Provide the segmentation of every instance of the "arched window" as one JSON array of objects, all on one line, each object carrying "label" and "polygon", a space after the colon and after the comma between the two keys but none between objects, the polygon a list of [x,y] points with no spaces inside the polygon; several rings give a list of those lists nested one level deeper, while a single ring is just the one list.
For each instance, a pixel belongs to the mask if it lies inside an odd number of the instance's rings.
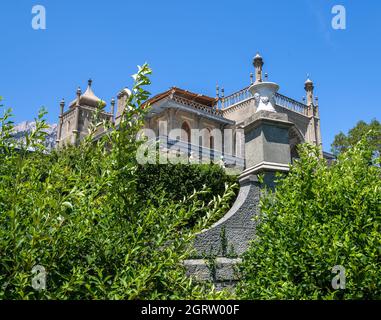
[{"label": "arched window", "polygon": [[209,128],[205,128],[203,131],[203,137],[204,147],[209,148],[209,153],[208,158],[210,159],[214,159],[214,150],[213,152],[214,146],[214,138],[212,134],[211,133],[211,129]]},{"label": "arched window", "polygon": [[185,141],[189,143],[191,142],[191,131],[190,127],[188,123],[184,121],[182,124],[181,129],[182,129],[181,138],[182,141]]},{"label": "arched window", "polygon": [[210,157],[213,161],[215,159],[214,152],[214,137],[211,133],[209,128],[208,131],[209,129],[209,143],[210,153]]},{"label": "arched window", "polygon": [[204,128],[199,131],[200,132],[199,139],[199,145],[206,148],[212,149],[212,139],[211,132],[210,128]]},{"label": "arched window", "polygon": [[214,136],[212,135],[210,135],[210,139],[209,143],[210,149],[212,149],[213,151],[214,147]]}]

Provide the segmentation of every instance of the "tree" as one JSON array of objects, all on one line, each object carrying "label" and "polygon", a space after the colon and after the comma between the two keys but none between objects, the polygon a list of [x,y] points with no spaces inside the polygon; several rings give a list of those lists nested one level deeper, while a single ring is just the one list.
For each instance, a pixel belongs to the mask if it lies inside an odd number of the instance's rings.
[{"label": "tree", "polygon": [[342,132],[336,135],[333,142],[331,146],[333,152],[336,156],[341,153],[345,151],[350,147],[355,145],[357,143],[366,135],[370,146],[378,155],[381,154],[381,123],[374,118],[369,124],[363,121],[359,121],[354,128],[350,129],[347,135]]},{"label": "tree", "polygon": [[[43,111],[36,120],[36,130],[26,136],[25,143],[16,148],[11,134],[12,130],[9,110],[0,119],[0,299],[159,299],[222,298],[226,293],[216,293],[210,284],[197,284],[186,276],[182,261],[188,257],[191,250],[191,243],[195,233],[203,229],[213,217],[218,216],[234,194],[228,186],[220,197],[209,197],[210,206],[202,200],[205,193],[212,193],[210,189],[204,188],[185,195],[183,199],[175,201],[164,192],[150,195],[151,201],[146,201],[137,196],[139,187],[138,165],[135,155],[140,143],[135,138],[143,123],[143,117],[148,110],[140,107],[150,94],[144,88],[150,83],[149,76],[151,70],[144,64],[134,77],[135,82],[118,130],[110,123],[98,124],[96,116],[89,136],[77,147],[73,146],[47,153],[42,143],[46,126]],[[99,124],[109,128],[101,138],[94,141],[94,133]],[[46,289],[36,286],[36,277],[43,277],[46,281]],[[189,227],[189,221],[195,216],[202,217]],[[34,270],[47,271],[40,274],[34,274]]]},{"label": "tree", "polygon": [[[337,161],[328,167],[325,160],[320,159],[317,148],[306,144],[299,148],[300,159],[293,164],[288,175],[278,181],[275,193],[269,190],[261,200],[261,212],[255,238],[244,256],[240,267],[242,279],[237,292],[240,297],[246,299],[381,299],[381,176],[380,159],[373,157],[369,139],[366,135],[360,142],[339,155]],[[344,266],[346,280],[345,289],[334,289],[331,282],[336,275],[331,271]]]}]

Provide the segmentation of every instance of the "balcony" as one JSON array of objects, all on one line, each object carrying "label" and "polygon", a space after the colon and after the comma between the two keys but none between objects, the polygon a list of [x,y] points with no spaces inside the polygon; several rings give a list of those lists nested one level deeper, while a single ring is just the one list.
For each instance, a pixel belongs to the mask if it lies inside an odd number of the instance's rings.
[{"label": "balcony", "polygon": [[[219,110],[224,110],[234,106],[237,106],[249,100],[253,99],[253,97],[249,90],[249,86],[228,96],[219,98],[217,104]],[[303,115],[308,115],[308,106],[291,98],[290,98],[279,93],[276,93],[274,99],[275,97],[275,102],[277,106],[284,108]]]},{"label": "balcony", "polygon": [[244,159],[240,157],[229,154],[202,146],[186,142],[187,141],[169,139],[167,136],[160,136],[156,138],[156,142],[158,143],[161,150],[169,150],[175,153],[181,154],[187,156],[190,161],[192,160],[198,163],[207,163],[213,162],[217,163],[223,159],[225,167],[236,167],[243,168],[245,163]]}]

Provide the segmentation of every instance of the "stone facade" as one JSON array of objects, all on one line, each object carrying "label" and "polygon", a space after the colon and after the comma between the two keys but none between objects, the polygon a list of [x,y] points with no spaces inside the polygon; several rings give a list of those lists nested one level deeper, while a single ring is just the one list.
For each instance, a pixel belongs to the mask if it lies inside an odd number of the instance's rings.
[{"label": "stone facade", "polygon": [[[216,98],[193,93],[174,87],[153,97],[147,101],[151,106],[151,111],[145,119],[145,127],[153,130],[157,137],[170,137],[171,130],[178,129],[179,134],[173,133],[172,139],[190,144],[196,148],[184,148],[190,150],[198,150],[199,145],[206,150],[211,149],[214,154],[214,160],[220,160],[223,156],[225,163],[234,165],[238,163],[244,168],[245,139],[242,127],[244,122],[255,114],[257,110],[255,97],[249,90],[250,86],[224,97],[224,89],[217,88]],[[84,94],[77,90],[77,98],[69,104],[69,109],[64,112],[64,102],[60,103],[61,110],[59,120],[57,139],[57,145],[61,146],[65,144],[78,142],[88,134],[88,128],[97,107],[101,106],[100,118],[111,120],[118,124],[129,92],[127,88],[120,91],[117,96],[117,108],[115,118],[114,113],[115,100],[111,101],[111,110],[107,113],[104,108],[106,103],[94,94],[91,87],[91,79],[89,81],[88,87]],[[308,79],[305,83],[306,103],[297,101],[278,93],[274,95],[274,108],[277,113],[286,114],[293,125],[289,133],[291,158],[297,157],[296,144],[307,142],[321,146],[320,122],[317,98],[314,100],[313,91],[314,87],[312,81]],[[263,83],[262,76],[263,59],[257,54],[254,59],[253,64],[255,68],[255,83]],[[98,131],[102,133],[102,127]],[[222,132],[222,137],[218,135]]]}]

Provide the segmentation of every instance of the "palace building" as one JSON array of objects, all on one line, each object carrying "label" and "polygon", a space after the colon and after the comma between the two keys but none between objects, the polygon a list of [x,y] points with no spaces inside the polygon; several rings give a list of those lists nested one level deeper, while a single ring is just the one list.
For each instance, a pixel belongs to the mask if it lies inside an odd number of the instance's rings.
[{"label": "palace building", "polygon": [[[264,63],[263,58],[258,54],[253,58],[254,72],[250,74],[250,82],[248,86],[226,96],[223,88],[216,88],[216,96],[212,97],[192,92],[175,87],[154,96],[147,101],[152,106],[145,119],[145,128],[151,129],[165,150],[175,149],[197,160],[210,159],[217,161],[223,161],[226,166],[234,166],[245,167],[245,134],[244,126],[245,122],[261,110],[287,115],[287,119],[292,125],[288,131],[287,141],[291,160],[297,156],[296,145],[306,142],[322,147],[318,99],[314,95],[314,83],[308,78],[304,84],[306,98],[301,102],[291,98],[278,92],[279,86],[267,80],[267,73],[263,77],[262,70]],[[69,105],[68,110],[64,111],[65,103],[61,100],[57,137],[57,146],[76,143],[85,137],[88,133],[88,128],[92,118],[99,105],[106,106],[105,102],[94,94],[91,80],[89,80],[87,89],[83,94],[79,87],[75,98]],[[107,119],[118,124],[130,90],[126,88],[117,94],[117,101],[111,100],[109,111],[101,110],[100,119]]]},{"label": "palace building", "polygon": [[[267,75],[262,76],[263,59],[258,53],[252,61],[256,72],[251,77],[248,86],[236,92],[226,95],[223,89],[216,88],[216,97],[211,97],[174,87],[147,100],[151,107],[144,120],[146,135],[149,139],[148,143],[154,139],[160,146],[160,156],[180,156],[190,162],[217,162],[238,176],[240,187],[238,195],[233,205],[223,217],[207,229],[196,234],[193,245],[194,249],[193,256],[183,262],[188,275],[201,281],[213,281],[218,288],[234,285],[239,277],[234,270],[239,258],[247,249],[255,234],[257,220],[253,218],[260,215],[260,199],[263,188],[276,186],[276,173],[289,171],[293,159],[298,158],[297,145],[306,142],[320,147],[321,156],[331,160],[333,155],[322,152],[322,146],[318,100],[314,95],[314,83],[308,78],[303,85],[307,97],[300,102],[278,92],[280,85],[269,81]],[[68,110],[64,112],[64,103],[62,100],[56,145],[61,146],[70,143],[76,143],[86,136],[91,119],[98,107],[106,104],[94,94],[89,80],[88,88],[83,94],[78,90],[76,99],[71,102]],[[100,117],[114,122],[117,130],[130,91],[126,88],[119,92],[117,100],[117,110],[115,110],[115,100],[111,101],[110,112],[101,111]],[[217,257],[215,276],[212,276],[204,259],[206,255]],[[101,127],[98,134],[102,134]],[[229,248],[229,255],[225,248]]]}]

